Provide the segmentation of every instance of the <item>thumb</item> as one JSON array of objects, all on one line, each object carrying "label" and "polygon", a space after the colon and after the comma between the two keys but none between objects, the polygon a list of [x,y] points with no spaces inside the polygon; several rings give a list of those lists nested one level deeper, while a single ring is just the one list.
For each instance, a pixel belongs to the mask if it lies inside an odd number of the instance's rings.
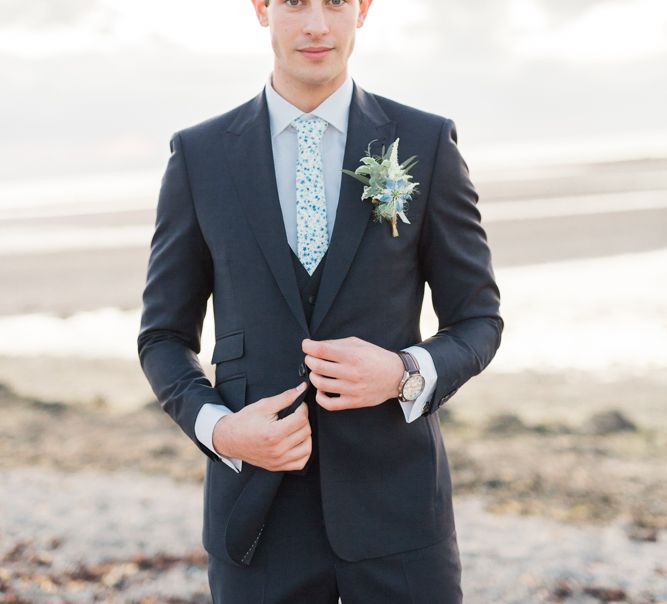
[{"label": "thumb", "polygon": [[307,384],[306,382],[302,382],[296,387],[288,389],[276,395],[264,399],[266,410],[271,413],[275,413],[291,405],[294,401],[306,388]]}]

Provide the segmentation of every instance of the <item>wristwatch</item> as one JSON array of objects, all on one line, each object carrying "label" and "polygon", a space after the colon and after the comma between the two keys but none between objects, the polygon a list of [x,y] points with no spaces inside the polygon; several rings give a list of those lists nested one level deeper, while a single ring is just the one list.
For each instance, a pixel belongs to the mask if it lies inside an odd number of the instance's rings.
[{"label": "wristwatch", "polygon": [[419,366],[414,356],[408,352],[404,351],[398,351],[398,354],[402,361],[405,369],[403,377],[399,385],[399,389],[398,400],[402,402],[411,402],[418,398],[423,391],[425,387],[426,380],[419,370]]}]

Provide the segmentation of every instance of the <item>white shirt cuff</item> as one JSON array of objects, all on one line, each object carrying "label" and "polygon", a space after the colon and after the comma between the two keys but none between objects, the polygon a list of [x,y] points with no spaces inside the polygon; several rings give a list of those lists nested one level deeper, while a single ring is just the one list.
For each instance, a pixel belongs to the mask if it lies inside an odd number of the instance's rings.
[{"label": "white shirt cuff", "polygon": [[202,406],[199,412],[196,419],[194,428],[197,439],[220,459],[238,473],[240,473],[242,468],[242,460],[238,458],[233,458],[220,455],[213,447],[213,434],[214,428],[218,420],[226,415],[233,413],[227,406],[217,404],[207,403]]},{"label": "white shirt cuff", "polygon": [[437,381],[437,373],[431,355],[425,348],[415,345],[401,350],[409,352],[415,357],[419,366],[420,372],[425,378],[425,386],[423,391],[418,398],[413,401],[405,402],[398,401],[405,415],[406,422],[410,423],[422,416],[424,404],[430,400],[434,393]]}]

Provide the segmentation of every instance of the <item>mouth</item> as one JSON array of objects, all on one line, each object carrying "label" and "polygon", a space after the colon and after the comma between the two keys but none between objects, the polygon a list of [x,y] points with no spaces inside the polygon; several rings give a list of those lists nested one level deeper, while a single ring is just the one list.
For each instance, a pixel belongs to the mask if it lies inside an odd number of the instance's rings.
[{"label": "mouth", "polygon": [[320,58],[328,55],[333,49],[328,47],[311,47],[298,50],[305,56],[311,58]]}]

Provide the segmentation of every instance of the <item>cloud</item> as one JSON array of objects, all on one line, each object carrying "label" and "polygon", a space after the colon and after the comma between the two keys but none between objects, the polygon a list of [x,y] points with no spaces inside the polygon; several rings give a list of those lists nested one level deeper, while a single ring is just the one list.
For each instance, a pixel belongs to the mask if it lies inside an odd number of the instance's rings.
[{"label": "cloud", "polygon": [[255,45],[251,37],[261,29],[256,23],[250,3],[210,0],[191,0],[187,3],[165,2],[161,0],[61,0],[57,3],[41,0],[29,4],[11,0],[9,4],[0,8],[0,52],[29,59],[48,58],[58,54],[99,52],[112,53],[130,49],[145,51],[165,44],[179,46],[191,52],[222,52],[241,49],[250,55]]},{"label": "cloud", "polygon": [[508,42],[515,56],[524,59],[553,59],[571,62],[607,62],[632,61],[650,58],[667,53],[667,3],[663,0],[599,0],[586,2],[577,9],[567,4],[554,12],[550,12],[544,3],[537,0],[511,0],[509,5],[510,23]]},{"label": "cloud", "polygon": [[96,2],[92,0],[42,0],[32,0],[28,2],[21,0],[4,0],[0,6],[0,21],[2,28],[21,28],[42,30],[57,26],[73,25],[77,23],[96,9]]},{"label": "cloud", "polygon": [[488,71],[490,67],[500,70],[536,60],[547,60],[570,64],[574,62],[591,64],[636,61],[658,57],[667,52],[667,0],[525,0],[476,0],[472,2],[444,2],[440,0],[424,0],[429,15],[422,26],[439,40],[438,50],[448,69],[463,73],[472,70]]},{"label": "cloud", "polygon": [[0,6],[0,52],[7,55],[31,59],[49,57],[59,53],[74,53],[92,50],[107,50],[113,47],[112,37],[115,13],[98,0],[59,0],[55,2],[47,0],[34,0],[29,3],[12,0],[8,0]]}]

